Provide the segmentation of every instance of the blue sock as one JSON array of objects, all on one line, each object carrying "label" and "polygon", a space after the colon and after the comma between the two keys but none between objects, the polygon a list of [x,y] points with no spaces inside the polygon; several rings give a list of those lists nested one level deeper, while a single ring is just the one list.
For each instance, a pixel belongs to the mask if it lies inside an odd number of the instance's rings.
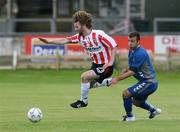
[{"label": "blue sock", "polygon": [[132,99],[130,98],[123,98],[124,104],[124,106],[126,113],[128,117],[132,117],[133,116],[132,111]]},{"label": "blue sock", "polygon": [[146,101],[140,104],[142,105],[138,106],[140,107],[151,112],[154,112],[155,111],[154,107],[150,104],[149,105]]}]

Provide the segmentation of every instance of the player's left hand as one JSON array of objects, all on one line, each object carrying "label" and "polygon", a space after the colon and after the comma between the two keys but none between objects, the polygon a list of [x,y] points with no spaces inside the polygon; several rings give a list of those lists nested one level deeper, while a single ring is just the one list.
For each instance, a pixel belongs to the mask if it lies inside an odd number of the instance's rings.
[{"label": "player's left hand", "polygon": [[118,79],[119,78],[116,77],[112,78],[112,79],[109,86],[111,87],[112,86],[118,83]]},{"label": "player's left hand", "polygon": [[104,70],[110,65],[108,63],[104,65],[103,68]]}]

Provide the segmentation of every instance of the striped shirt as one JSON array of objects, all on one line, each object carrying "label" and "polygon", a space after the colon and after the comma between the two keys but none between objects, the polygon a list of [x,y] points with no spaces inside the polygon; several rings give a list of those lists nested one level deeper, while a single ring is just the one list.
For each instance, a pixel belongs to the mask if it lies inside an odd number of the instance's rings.
[{"label": "striped shirt", "polygon": [[117,45],[114,39],[105,33],[104,31],[100,30],[92,30],[90,34],[86,36],[85,36],[78,34],[66,38],[71,41],[73,43],[77,43],[81,44],[88,53],[89,53],[93,63],[98,64],[102,64],[109,63],[111,56],[111,50],[117,46]]}]

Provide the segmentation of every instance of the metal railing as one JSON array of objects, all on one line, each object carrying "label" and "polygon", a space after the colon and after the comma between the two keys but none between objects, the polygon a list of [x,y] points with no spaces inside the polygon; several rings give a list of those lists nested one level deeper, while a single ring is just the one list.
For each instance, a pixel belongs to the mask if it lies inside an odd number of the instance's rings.
[{"label": "metal railing", "polygon": [[[13,0],[7,0],[6,11],[4,18],[0,18],[0,22],[1,26],[4,25],[3,29],[7,28],[5,29],[7,30],[0,30],[0,34],[1,36],[10,35],[23,35],[28,33],[28,32],[24,32],[23,30],[18,31],[17,28],[16,28],[18,23],[41,23],[46,23],[49,27],[49,31],[35,32],[37,31],[31,32],[29,32],[29,33],[34,34],[57,34],[61,33],[56,29],[60,26],[64,26],[63,24],[61,25],[60,23],[67,23],[72,22],[72,18],[71,17],[67,18],[63,18],[58,16],[58,0],[52,0],[52,14],[48,17],[50,18],[16,18],[16,15],[18,14],[13,14],[13,9],[12,9],[14,2]],[[114,26],[119,23],[124,19],[130,19],[131,17],[135,17],[134,15],[137,17],[144,18],[145,16],[144,12],[145,0],[135,0],[139,3],[138,6],[140,6],[140,13],[139,11],[137,16],[137,14],[133,14],[130,9],[133,2],[129,0],[124,0],[124,2],[122,2],[124,5],[124,14],[122,15],[117,15],[111,18],[102,16],[99,17],[94,19],[93,21],[95,29],[96,28],[101,28],[106,31],[113,30],[109,28],[111,28],[111,25]],[[86,6],[86,0],[79,0],[79,10],[85,10]],[[69,33],[74,31],[72,27],[74,26],[71,26]],[[99,1],[98,0],[96,4],[97,6]],[[96,9],[91,9],[94,10],[98,10]],[[18,26],[22,26],[20,24]]]},{"label": "metal railing", "polygon": [[170,31],[166,32],[163,32],[159,31],[159,23],[170,22],[180,22],[180,18],[155,18],[153,22],[153,32],[155,35],[160,34],[167,34],[171,33],[172,34],[180,34],[180,32],[168,32]]},{"label": "metal railing", "polygon": [[[17,32],[13,30],[13,26],[15,26],[15,23],[23,22],[28,23],[26,22],[37,23],[49,23],[50,29],[50,31],[48,32],[42,32],[44,34],[47,33],[51,34],[55,34],[56,32],[56,26],[55,22],[56,23],[54,19],[50,19],[50,18],[43,19],[31,18],[32,19],[24,18],[13,18],[8,20],[6,19],[0,19],[0,23],[3,22],[7,24],[7,29],[9,29],[5,31],[7,32],[2,31],[4,32],[0,32],[0,35],[21,35],[29,33],[27,32]],[[36,34],[37,33],[37,34],[41,33],[41,32],[32,32],[32,34]]]},{"label": "metal railing", "polygon": [[[35,34],[57,34],[61,33],[57,31],[57,23],[60,22],[68,22],[66,23],[72,22],[72,18],[59,18],[55,19],[49,18],[13,18],[9,19],[0,19],[0,23],[2,23],[6,24],[7,31],[0,31],[0,35],[2,36],[3,35],[24,35],[28,33]],[[40,25],[40,27],[42,23],[46,23],[49,27],[50,30],[49,31],[37,32],[36,31],[32,32],[18,32],[14,30],[13,31],[13,26],[17,26],[15,25],[19,23],[35,23]],[[113,18],[113,21],[112,19],[104,18],[93,19],[94,27],[96,28],[100,28],[106,31],[112,30],[110,28],[117,24],[121,22],[122,18]],[[71,27],[73,32],[73,24],[71,24],[72,25]],[[108,28],[107,24],[108,26],[109,24],[109,28]]]}]

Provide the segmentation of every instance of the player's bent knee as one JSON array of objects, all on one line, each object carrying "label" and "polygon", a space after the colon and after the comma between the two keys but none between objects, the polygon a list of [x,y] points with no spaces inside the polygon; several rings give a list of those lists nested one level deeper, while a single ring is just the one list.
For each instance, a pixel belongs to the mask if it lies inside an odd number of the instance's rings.
[{"label": "player's bent knee", "polygon": [[122,92],[122,96],[123,98],[127,98],[131,97],[131,93],[126,89]]},{"label": "player's bent knee", "polygon": [[139,102],[135,100],[133,100],[133,104],[137,107],[139,107],[141,103],[142,102]]},{"label": "player's bent knee", "polygon": [[90,78],[87,74],[82,74],[81,77],[81,81],[82,83],[86,83],[90,82],[91,79]]},{"label": "player's bent knee", "polygon": [[81,76],[81,82],[86,83],[87,82],[87,78],[83,73]]}]

